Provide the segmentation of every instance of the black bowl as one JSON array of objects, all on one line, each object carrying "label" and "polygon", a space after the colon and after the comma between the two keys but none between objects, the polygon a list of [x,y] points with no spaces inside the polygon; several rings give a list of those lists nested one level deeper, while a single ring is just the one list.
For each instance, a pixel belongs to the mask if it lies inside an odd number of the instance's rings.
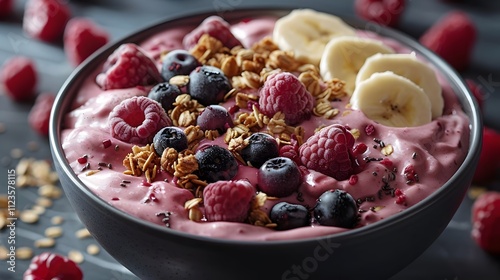
[{"label": "black bowl", "polygon": [[[346,21],[355,27],[373,31],[401,42],[432,63],[448,82],[458,98],[470,121],[470,142],[468,154],[456,173],[440,188],[421,202],[398,214],[368,226],[328,236],[298,240],[257,242],[226,240],[197,236],[173,230],[148,222],[137,219],[113,207],[98,197],[78,179],[67,161],[61,146],[61,125],[82,82],[93,71],[123,42],[139,42],[162,30],[179,26],[196,25],[211,14],[205,13],[186,17],[172,18],[131,35],[97,52],[73,72],[60,91],[53,107],[50,128],[50,145],[56,169],[67,197],[81,220],[104,249],[141,279],[345,279],[386,279],[401,270],[425,251],[443,231],[460,205],[469,186],[479,158],[482,136],[481,118],[477,104],[460,76],[446,63],[412,39],[394,30],[363,22]],[[239,10],[224,14],[224,18],[229,22],[254,16],[288,14],[290,10],[267,10]]]}]

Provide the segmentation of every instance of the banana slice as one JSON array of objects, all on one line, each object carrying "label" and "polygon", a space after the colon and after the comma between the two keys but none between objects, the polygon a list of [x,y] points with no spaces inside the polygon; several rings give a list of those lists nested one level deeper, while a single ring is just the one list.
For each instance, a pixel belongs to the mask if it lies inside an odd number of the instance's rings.
[{"label": "banana slice", "polygon": [[362,111],[367,117],[386,126],[397,127],[411,127],[423,125],[432,121],[431,105],[430,101],[426,93],[418,86],[410,80],[393,72],[387,71],[388,72],[375,73],[365,80],[359,83],[353,93],[350,100],[351,108]]},{"label": "banana slice", "polygon": [[277,44],[280,49],[287,51],[293,51],[295,58],[302,62],[318,65],[322,55],[325,45],[333,38],[337,36],[347,35],[356,36],[355,29],[347,24],[340,18],[329,14],[320,12],[310,9],[297,9],[292,11],[287,15],[277,20],[274,27],[273,34],[273,41]]},{"label": "banana slice", "polygon": [[349,36],[343,36],[332,39],[325,47],[320,63],[320,74],[324,80],[329,80],[333,78],[337,78],[345,81],[344,89],[347,94],[351,95],[355,87],[356,76],[367,58],[378,53],[394,53],[393,49],[379,41],[374,39]]},{"label": "banana slice", "polygon": [[417,59],[415,53],[409,54],[376,54],[366,59],[364,64],[359,71],[356,80],[356,85],[370,77],[373,73],[389,71],[407,78],[422,88],[429,98],[431,103],[432,115],[432,119],[442,115],[444,104],[444,100],[442,94],[442,88],[433,69],[427,64]]}]

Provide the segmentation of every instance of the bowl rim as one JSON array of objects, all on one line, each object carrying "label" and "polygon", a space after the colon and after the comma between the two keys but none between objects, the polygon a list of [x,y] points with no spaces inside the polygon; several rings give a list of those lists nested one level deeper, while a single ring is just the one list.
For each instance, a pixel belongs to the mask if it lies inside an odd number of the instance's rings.
[{"label": "bowl rim", "polygon": [[[213,15],[220,15],[215,11],[209,11],[181,13],[176,15],[166,17],[104,46],[95,52],[72,71],[58,92],[51,113],[49,131],[49,143],[53,160],[57,162],[64,173],[78,189],[82,193],[100,206],[130,223],[134,223],[160,234],[172,235],[181,238],[222,245],[256,246],[316,242],[321,239],[357,238],[390,227],[401,220],[417,214],[440,200],[436,198],[445,196],[450,192],[454,191],[453,184],[460,179],[461,174],[476,166],[478,162],[482,139],[482,119],[477,101],[473,97],[463,78],[447,63],[434,53],[403,32],[371,22],[334,14],[355,28],[367,30],[395,40],[410,48],[431,62],[434,67],[441,72],[455,92],[463,92],[463,97],[459,98],[461,105],[469,119],[470,134],[469,143],[469,151],[457,171],[440,187],[430,195],[411,207],[389,217],[371,224],[338,233],[306,238],[286,240],[229,240],[216,237],[201,236],[172,229],[143,220],[137,218],[111,205],[95,194],[77,177],[66,158],[62,148],[60,124],[63,118],[71,109],[70,105],[75,98],[75,94],[71,94],[71,90],[78,86],[86,78],[81,73],[96,71],[93,67],[102,63],[112,51],[122,44],[128,42],[143,42],[159,31],[189,23],[198,24],[207,17]],[[291,12],[294,8],[265,7],[267,8],[244,8],[223,12],[230,17],[224,17],[227,21],[242,19],[246,16],[281,16]]]}]

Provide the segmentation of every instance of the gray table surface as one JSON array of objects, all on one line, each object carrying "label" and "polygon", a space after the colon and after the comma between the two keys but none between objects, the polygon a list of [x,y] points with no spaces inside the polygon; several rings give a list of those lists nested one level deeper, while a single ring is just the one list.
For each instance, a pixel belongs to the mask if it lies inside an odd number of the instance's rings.
[{"label": "gray table surface", "polygon": [[[167,17],[207,11],[226,12],[239,8],[256,7],[281,7],[285,8],[308,7],[354,18],[352,1],[343,0],[331,1],[315,1],[293,0],[288,1],[236,0],[144,0],[140,1],[124,0],[85,1],[69,1],[74,16],[83,16],[91,18],[109,32],[113,41]],[[466,11],[477,24],[479,33],[478,41],[473,54],[471,66],[462,73],[463,77],[473,79],[483,86],[485,94],[485,124],[500,130],[500,113],[497,109],[500,103],[500,2],[483,0],[469,1],[451,1],[426,0],[422,1],[407,1],[407,8],[397,29],[417,39],[437,19],[450,10],[459,9]],[[472,202],[467,196],[444,232],[423,255],[391,279],[500,279],[500,258],[490,256],[479,249],[470,239],[470,209]],[[57,92],[74,68],[66,61],[61,44],[49,44],[28,38],[21,30],[24,1],[15,1],[15,12],[9,19],[0,21],[0,65],[12,55],[25,55],[34,58],[41,77],[38,86],[38,92]],[[15,148],[24,152],[23,156],[51,160],[47,139],[36,134],[29,127],[26,120],[31,104],[14,103],[1,93],[0,98],[0,122],[6,129],[0,135],[0,163],[1,193],[6,193],[7,170],[14,168],[19,160],[11,153]],[[17,246],[32,246],[36,255],[44,250],[33,246],[34,240],[43,237],[44,229],[51,225],[50,216],[59,215],[65,218],[63,237],[58,237],[56,245],[52,250],[64,254],[73,249],[84,251],[89,244],[96,244],[92,238],[81,240],[75,237],[74,232],[83,227],[64,196],[42,215],[40,221],[35,224],[19,223],[16,229]],[[138,279],[102,250],[97,256],[85,254],[85,260],[81,265],[86,279]],[[5,260],[0,263],[0,279],[22,279],[22,272],[27,269],[30,261],[16,260],[16,273],[8,272]],[[17,190],[17,208],[21,210],[32,206],[37,195],[36,188]],[[0,231],[0,245],[7,245],[7,231]],[[38,143],[38,149],[30,149],[33,142]]]}]

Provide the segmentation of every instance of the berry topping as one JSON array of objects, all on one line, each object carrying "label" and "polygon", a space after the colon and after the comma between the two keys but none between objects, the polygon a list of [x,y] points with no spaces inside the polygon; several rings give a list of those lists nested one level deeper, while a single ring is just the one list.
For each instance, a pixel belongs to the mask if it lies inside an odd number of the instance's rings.
[{"label": "berry topping", "polygon": [[405,5],[405,0],[356,0],[354,4],[356,14],[361,18],[365,20],[371,21],[381,25],[388,26],[396,26],[400,18],[404,11]]},{"label": "berry topping", "polygon": [[358,209],[355,199],[348,193],[339,189],[329,190],[325,192],[319,197],[313,210],[314,217],[317,222],[322,225],[346,228],[352,228],[356,225],[358,218]]},{"label": "berry topping", "polygon": [[81,270],[77,264],[71,260],[66,257],[53,253],[48,252],[44,252],[36,256],[32,259],[28,269],[23,273],[23,279],[28,280],[54,279],[67,280],[79,280],[83,279],[83,274]]},{"label": "berry topping", "polygon": [[222,101],[224,97],[232,88],[230,81],[219,68],[204,65],[197,68],[190,73],[188,89],[190,95],[202,104],[206,106],[213,104],[216,104]]},{"label": "berry topping", "polygon": [[482,194],[477,198],[472,207],[472,232],[471,232],[473,240],[484,250],[492,254],[500,254],[500,192],[493,191],[489,191]]},{"label": "berry topping", "polygon": [[165,149],[169,148],[173,148],[177,151],[180,152],[188,148],[188,141],[186,136],[183,130],[177,127],[169,126],[161,129],[156,133],[153,139],[153,142],[156,153],[160,156],[162,155]]},{"label": "berry topping", "polygon": [[232,118],[228,111],[222,106],[218,105],[209,105],[200,114],[197,119],[197,125],[203,130],[216,130],[221,134],[225,132],[229,128],[234,126]]},{"label": "berry topping", "polygon": [[159,103],[153,100],[143,96],[136,96],[124,100],[111,111],[108,118],[108,122],[111,134],[114,138],[130,143],[146,144],[151,142],[155,134],[163,127],[172,125],[171,121]]},{"label": "berry topping", "polygon": [[47,136],[49,131],[49,123],[52,106],[55,99],[55,95],[51,93],[43,93],[38,95],[33,106],[30,111],[28,117],[28,121],[32,129],[33,129],[38,133],[43,136]]},{"label": "berry topping", "polygon": [[0,18],[2,18],[6,17],[11,14],[14,0],[0,0]]},{"label": "berry topping", "polygon": [[241,45],[241,43],[231,32],[229,23],[225,21],[225,20],[218,16],[210,16],[205,19],[200,25],[185,36],[183,40],[183,44],[184,48],[189,50],[197,44],[199,39],[205,34],[209,35],[221,41],[224,46],[231,48]]},{"label": "berry topping", "polygon": [[270,212],[270,218],[272,222],[277,224],[276,230],[287,230],[307,226],[310,224],[311,216],[307,208],[302,205],[298,204],[293,204],[286,202],[279,202],[273,206]]},{"label": "berry topping", "polygon": [[84,18],[72,18],[67,24],[64,33],[64,51],[69,61],[76,66],[83,62],[88,57],[108,42],[109,36],[105,30],[95,24],[92,20]]},{"label": "berry topping", "polygon": [[255,188],[246,180],[237,180],[233,181],[220,181],[208,184],[203,191],[203,195],[205,210],[205,216],[208,221],[217,221],[242,222],[247,218],[251,205],[252,200],[255,195]]},{"label": "berry topping", "polygon": [[16,101],[26,101],[32,99],[35,95],[35,90],[37,83],[37,75],[34,62],[30,58],[22,56],[15,56],[5,62],[0,72],[0,82],[3,86],[7,95],[12,99]]},{"label": "berry topping", "polygon": [[408,184],[412,184],[415,183],[419,181],[419,177],[415,169],[415,166],[411,164],[408,164],[403,170],[403,174],[406,180],[407,185]]},{"label": "berry topping", "polygon": [[440,56],[458,71],[464,70],[468,66],[476,40],[476,33],[477,33],[475,25],[465,13],[460,11],[454,11],[445,15],[422,35],[419,40],[421,44],[435,52]]},{"label": "berry topping", "polygon": [[23,21],[23,30],[30,36],[45,41],[50,42],[61,39],[63,35],[65,27],[71,16],[71,12],[67,1],[55,0],[29,0],[25,6]]},{"label": "berry topping", "polygon": [[285,72],[269,75],[260,92],[259,107],[260,105],[261,112],[269,117],[273,117],[278,111],[284,114],[286,123],[290,125],[294,125],[299,123],[304,120],[309,119],[312,114],[314,99],[297,77],[290,73]]},{"label": "berry topping", "polygon": [[356,167],[352,151],[355,139],[352,135],[344,126],[338,124],[334,124],[323,128],[308,139],[299,149],[300,157],[302,164],[311,169],[332,177],[339,181],[348,179],[354,172]]},{"label": "berry topping", "polygon": [[105,90],[133,87],[139,85],[150,85],[162,81],[161,76],[154,62],[138,45],[131,43],[123,44],[112,53],[104,64],[103,68],[103,72],[96,77],[96,83]]},{"label": "berry topping", "polygon": [[200,149],[195,153],[195,158],[197,159],[199,168],[197,172],[199,178],[206,181],[210,183],[215,182],[221,180],[231,180],[236,174],[238,170],[238,165],[237,161],[233,155],[230,151],[222,147],[216,145],[207,146]]},{"label": "berry topping", "polygon": [[477,184],[486,184],[490,183],[497,177],[500,170],[500,161],[498,160],[500,156],[500,133],[494,129],[484,125],[483,130],[482,147],[479,158],[479,161],[473,177],[473,182]]},{"label": "berry topping", "polygon": [[261,167],[262,164],[269,159],[274,158],[279,156],[279,148],[276,139],[272,136],[266,133],[257,132],[253,134],[245,140],[246,146],[239,152],[243,159],[247,164],[257,168]]},{"label": "berry topping", "polygon": [[181,94],[181,91],[177,85],[170,84],[165,82],[156,85],[149,91],[148,97],[160,103],[166,112],[174,107],[173,103],[174,103],[176,98]]},{"label": "berry topping", "polygon": [[298,143],[297,138],[294,133],[293,135],[292,133],[290,141],[290,144],[284,145],[280,148],[279,152],[279,156],[286,157],[292,159],[296,164],[300,165],[302,164],[300,158],[299,151],[299,147]]},{"label": "berry topping", "polygon": [[201,66],[200,62],[192,55],[188,51],[184,50],[173,50],[166,54],[162,61],[162,65],[161,74],[165,81],[169,81],[173,77],[179,75],[189,75],[196,67]]},{"label": "berry topping", "polygon": [[258,188],[269,196],[282,197],[288,196],[297,190],[302,182],[302,175],[297,165],[291,159],[284,157],[277,157],[268,160],[262,164],[258,171],[257,176]]}]

